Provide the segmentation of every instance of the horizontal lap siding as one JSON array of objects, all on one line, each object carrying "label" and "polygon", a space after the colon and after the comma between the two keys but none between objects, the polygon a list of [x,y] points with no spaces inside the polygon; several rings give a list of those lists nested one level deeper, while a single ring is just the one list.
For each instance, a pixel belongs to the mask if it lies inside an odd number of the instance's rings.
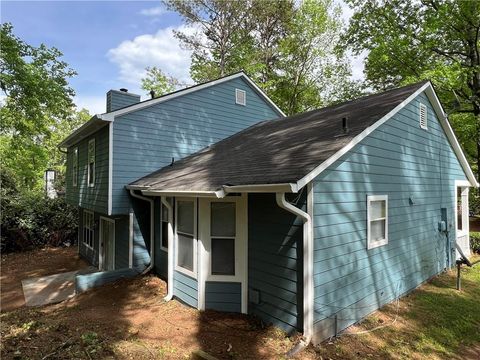
[{"label": "horizontal lap siding", "polygon": [[[113,213],[127,213],[130,206],[127,192],[124,187],[129,183],[171,163],[172,159],[178,160],[190,154],[208,146],[260,121],[275,118],[279,116],[244,80],[238,78],[221,84],[189,94],[115,118],[113,131],[114,135],[113,150],[114,154],[113,181]],[[247,91],[247,106],[235,105],[235,87]]]},{"label": "horizontal lap siding", "polygon": [[205,285],[205,308],[214,310],[230,312],[241,312],[241,283],[225,282],[209,282],[207,281]]},{"label": "horizontal lap siding", "polygon": [[178,271],[174,271],[174,295],[179,299],[192,307],[197,308],[198,304],[198,287],[197,280],[190,277]]},{"label": "horizontal lap siding", "polygon": [[[248,264],[249,286],[249,291],[259,291],[260,304],[249,303],[249,312],[258,316],[267,323],[272,323],[289,332],[303,329],[302,314],[303,293],[302,284],[302,240],[303,236],[302,221],[276,205],[275,194],[249,194],[249,230],[249,260]],[[306,197],[303,193],[298,204],[305,204]]]},{"label": "horizontal lap siding", "polygon": [[[447,207],[449,227],[454,228],[454,181],[467,179],[426,96],[422,94],[376,130],[314,180],[314,245],[315,327],[318,340],[334,335],[335,329],[339,331],[356,322],[369,313],[414,288],[447,266],[447,239],[437,231],[441,217],[441,207]],[[367,251],[366,231],[367,226],[366,197],[373,194],[389,196],[389,244]],[[419,127],[418,109],[419,100],[428,106],[428,131]],[[450,237],[454,240],[454,231]]]},{"label": "horizontal lap siding", "polygon": [[[66,195],[66,199],[69,204],[77,206],[101,213],[107,213],[108,207],[108,193],[109,141],[109,127],[105,126],[77,144],[67,149]],[[95,137],[95,186],[89,188],[87,181],[88,141]],[[72,178],[73,152],[75,147],[78,147],[78,174],[77,187],[73,187]]]}]

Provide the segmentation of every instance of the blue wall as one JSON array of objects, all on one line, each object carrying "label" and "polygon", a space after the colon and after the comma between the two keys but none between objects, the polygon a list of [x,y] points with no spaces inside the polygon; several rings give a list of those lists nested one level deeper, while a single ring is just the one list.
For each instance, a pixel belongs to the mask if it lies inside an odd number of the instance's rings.
[{"label": "blue wall", "polygon": [[219,282],[207,281],[205,285],[205,309],[209,309],[228,312],[234,312],[241,313],[241,283],[237,282]]},{"label": "blue wall", "polygon": [[[243,79],[238,78],[233,80],[192,93],[115,118],[113,132],[113,205],[112,214],[127,214],[130,207],[128,195],[124,187],[129,183],[171,163],[172,157],[178,160],[260,121],[280,117]],[[235,88],[244,89],[247,93],[247,106],[235,105]]]},{"label": "blue wall", "polygon": [[[345,328],[381,306],[415,287],[447,266],[447,241],[445,235],[438,232],[438,223],[441,219],[441,207],[447,208],[452,239],[454,235],[454,181],[467,179],[444,133],[426,96],[423,93],[315,179],[314,184],[314,250],[315,317],[317,341],[333,335],[336,315],[338,331]],[[387,245],[367,250],[366,230],[367,222],[366,201],[367,195],[388,195],[389,207],[389,241]],[[419,125],[418,108],[419,100],[428,106],[428,130],[421,129]],[[410,197],[414,203],[410,204]]]},{"label": "blue wall", "polygon": [[[255,314],[267,323],[272,323],[289,332],[303,328],[303,253],[302,249],[303,235],[303,222],[290,213],[280,208],[276,203],[275,194],[249,194],[248,201],[248,283],[249,291],[259,291],[260,304],[249,303],[249,313]],[[286,199],[297,204],[298,207],[305,209],[306,197],[304,191],[296,202],[298,194]]]},{"label": "blue wall", "polygon": [[179,299],[192,307],[197,308],[198,304],[198,285],[197,280],[178,271],[174,271],[174,285],[173,294]]}]

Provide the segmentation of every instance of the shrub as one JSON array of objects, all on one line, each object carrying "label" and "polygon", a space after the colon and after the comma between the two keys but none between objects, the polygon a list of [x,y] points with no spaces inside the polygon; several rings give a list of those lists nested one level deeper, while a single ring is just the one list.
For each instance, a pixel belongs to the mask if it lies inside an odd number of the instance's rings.
[{"label": "shrub", "polygon": [[77,209],[67,204],[63,198],[50,199],[45,197],[42,193],[20,191],[4,169],[1,174],[1,239],[1,250],[6,252],[30,249],[47,245],[58,246],[68,243],[75,244],[77,237],[78,222]]},{"label": "shrub", "polygon": [[480,232],[470,232],[470,248],[472,252],[479,253],[480,255]]}]

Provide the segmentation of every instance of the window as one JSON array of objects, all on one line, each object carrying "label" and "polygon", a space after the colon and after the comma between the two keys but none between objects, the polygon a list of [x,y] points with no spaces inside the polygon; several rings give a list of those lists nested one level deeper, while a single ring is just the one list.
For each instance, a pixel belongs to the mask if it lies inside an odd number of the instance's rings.
[{"label": "window", "polygon": [[243,90],[237,89],[235,90],[236,104],[245,106],[246,104],[246,92]]},{"label": "window", "polygon": [[388,243],[388,195],[375,195],[367,197],[367,248],[370,249],[384,245]]},{"label": "window", "polygon": [[211,275],[235,275],[235,255],[236,219],[235,203],[231,202],[211,202],[211,225],[210,229],[211,243]]},{"label": "window", "polygon": [[428,121],[427,116],[427,107],[425,104],[421,103],[419,105],[419,120],[420,126],[421,128],[426,130],[427,128],[428,123],[426,122]]},{"label": "window", "polygon": [[182,270],[190,275],[195,276],[196,260],[195,237],[196,219],[195,202],[188,200],[177,200],[177,224],[176,228],[177,242],[176,263],[178,269]]},{"label": "window", "polygon": [[84,210],[83,213],[83,243],[88,247],[93,249],[94,241],[94,216],[93,212],[88,211]]},{"label": "window", "polygon": [[87,182],[89,187],[93,187],[95,183],[95,139],[91,139],[88,143],[88,156],[87,171],[88,175]]},{"label": "window", "polygon": [[76,146],[73,150],[72,169],[72,183],[73,187],[77,187],[78,181],[78,149]]},{"label": "window", "polygon": [[457,187],[457,195],[456,200],[457,198],[457,205],[456,203],[457,209],[457,230],[462,231],[463,229],[463,216],[462,197],[462,189],[461,187]]},{"label": "window", "polygon": [[166,206],[162,204],[161,205],[161,248],[166,251],[168,250],[168,224],[169,226],[168,217],[168,210]]}]

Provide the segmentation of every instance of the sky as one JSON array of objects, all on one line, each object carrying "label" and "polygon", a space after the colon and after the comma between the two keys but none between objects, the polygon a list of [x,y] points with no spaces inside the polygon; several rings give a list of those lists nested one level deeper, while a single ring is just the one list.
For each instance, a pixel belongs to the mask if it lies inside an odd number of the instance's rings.
[{"label": "sky", "polygon": [[[64,54],[63,58],[78,74],[69,81],[76,94],[74,101],[78,108],[86,108],[92,114],[105,112],[105,93],[111,89],[127,88],[131,92],[143,95],[141,99],[146,99],[147,95],[140,87],[140,81],[144,74],[146,66],[156,66],[185,83],[192,83],[189,76],[190,52],[181,48],[178,41],[173,35],[173,31],[187,29],[177,14],[166,10],[160,1],[34,1],[0,0],[0,21],[12,23],[16,35],[34,47],[43,43],[48,46],[57,48]],[[363,75],[363,65],[362,58],[352,60],[353,77],[360,80]],[[344,18],[347,22],[351,12],[343,3]]]}]

